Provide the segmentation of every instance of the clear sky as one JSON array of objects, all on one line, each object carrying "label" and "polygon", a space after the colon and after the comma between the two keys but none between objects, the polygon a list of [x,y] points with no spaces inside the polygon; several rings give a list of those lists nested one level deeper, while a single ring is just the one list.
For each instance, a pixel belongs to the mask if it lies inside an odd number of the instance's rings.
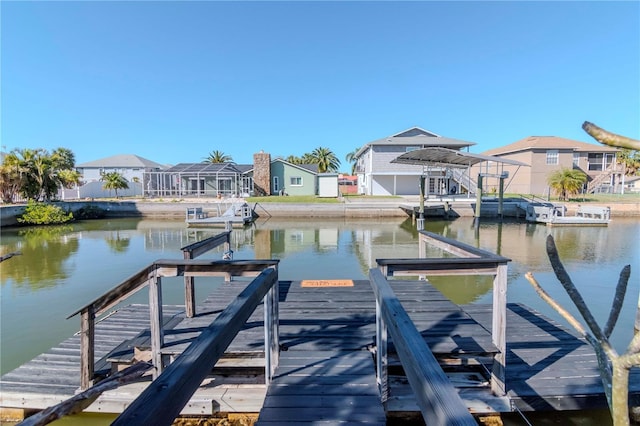
[{"label": "clear sky", "polygon": [[263,150],[274,156],[300,155],[322,145],[334,151],[348,172],[345,155],[368,142],[417,126],[440,135],[477,143],[470,151],[478,153],[533,135],[553,135],[586,142],[595,142],[580,128],[585,119],[616,133],[640,139],[640,2],[518,2],[303,2],[218,2],[214,1],[168,2],[15,2],[3,0],[1,4],[1,142],[3,152],[18,148],[70,148],[79,164],[118,154],[135,154],[163,164],[201,161],[213,150],[221,150],[238,163],[251,164],[253,153]]}]

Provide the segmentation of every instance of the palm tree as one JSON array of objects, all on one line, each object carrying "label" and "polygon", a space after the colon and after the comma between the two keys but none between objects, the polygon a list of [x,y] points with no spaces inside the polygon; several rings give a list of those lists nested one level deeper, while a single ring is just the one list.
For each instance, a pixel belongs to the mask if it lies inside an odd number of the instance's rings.
[{"label": "palm tree", "polygon": [[109,172],[103,174],[100,180],[104,182],[102,189],[115,190],[116,198],[119,197],[117,193],[118,189],[128,189],[129,187],[127,180],[120,173],[113,171],[115,172]]},{"label": "palm tree", "polygon": [[625,175],[632,176],[637,175],[640,170],[640,152],[638,151],[622,148],[617,155],[617,161],[625,165]]},{"label": "palm tree", "polygon": [[552,172],[548,177],[547,181],[550,186],[559,196],[560,200],[568,200],[569,196],[580,192],[587,180],[587,175],[582,171],[575,169],[562,168],[562,169]]},{"label": "palm tree", "polygon": [[34,149],[15,149],[5,157],[4,165],[10,166],[12,173],[19,177],[20,185],[19,192],[28,199],[39,200],[49,200],[55,195],[60,187],[69,187],[73,184],[78,182],[80,176],[78,172],[74,170],[75,160],[73,152],[65,148],[58,148],[51,154],[45,149],[40,148]]},{"label": "palm tree", "polygon": [[70,150],[66,148],[59,147],[54,150],[51,155],[51,159],[53,164],[56,169],[63,170],[70,170],[74,169],[75,165],[75,157],[74,153]]},{"label": "palm tree", "polygon": [[15,153],[10,153],[5,156],[3,163],[0,166],[0,191],[2,202],[7,203],[12,203],[16,195],[20,192],[23,185],[24,179],[19,160]]},{"label": "palm tree", "polygon": [[286,161],[292,164],[302,164],[302,159],[299,157],[294,155],[290,155],[284,159]]},{"label": "palm tree", "polygon": [[62,187],[67,188],[73,188],[73,185],[80,183],[81,174],[75,170],[68,169],[64,169],[58,171],[56,175],[56,179]]},{"label": "palm tree", "polygon": [[45,188],[48,182],[49,172],[51,168],[48,154],[45,150],[40,148],[36,149],[25,148],[23,149],[14,149],[8,156],[8,161],[16,166],[22,180],[20,189],[20,193],[28,199],[35,200],[41,200],[45,195]]},{"label": "palm tree", "polygon": [[310,155],[311,164],[318,164],[318,170],[320,173],[333,172],[337,172],[341,163],[337,157],[329,148],[319,147],[314,149]]},{"label": "palm tree", "polygon": [[347,162],[352,163],[351,171],[351,175],[355,175],[356,168],[357,164],[357,159],[356,155],[360,148],[356,148],[351,152],[348,153],[345,158]]},{"label": "palm tree", "polygon": [[205,158],[203,162],[208,163],[219,163],[232,162],[233,160],[231,156],[227,155],[223,152],[221,151],[215,150],[211,152],[207,155],[209,156]]}]

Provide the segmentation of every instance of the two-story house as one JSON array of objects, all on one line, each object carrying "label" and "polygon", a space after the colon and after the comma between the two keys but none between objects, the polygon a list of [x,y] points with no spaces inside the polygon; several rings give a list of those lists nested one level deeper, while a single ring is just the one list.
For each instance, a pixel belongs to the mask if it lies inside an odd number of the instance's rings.
[{"label": "two-story house", "polygon": [[[483,155],[488,155],[504,159],[516,160],[531,165],[518,170],[513,166],[505,165],[505,170],[510,172],[510,181],[505,191],[509,193],[526,194],[545,196],[549,195],[549,186],[546,179],[552,172],[565,168],[582,170],[587,176],[588,180],[585,189],[586,193],[602,192],[613,193],[620,193],[624,182],[624,166],[616,161],[617,149],[603,145],[586,143],[554,136],[530,136],[511,144],[484,152]],[[497,184],[497,180],[489,178],[484,183],[489,186]],[[476,165],[473,173],[480,171]]]},{"label": "two-story house", "polygon": [[130,154],[121,154],[88,162],[77,164],[75,169],[82,175],[81,180],[85,183],[101,180],[103,174],[112,172],[116,172],[120,174],[129,182],[142,181],[144,173],[163,170],[166,166],[136,155]]},{"label": "two-story house", "polygon": [[105,190],[103,188],[102,176],[107,173],[117,172],[127,180],[130,189],[117,191],[119,196],[137,196],[142,195],[143,186],[149,186],[149,182],[144,180],[149,173],[163,171],[166,166],[139,156],[131,154],[121,154],[79,164],[75,167],[81,176],[81,185],[77,188],[69,190],[64,190],[61,199],[104,197],[112,196],[111,191]]},{"label": "two-story house", "polygon": [[[356,174],[358,178],[358,192],[367,195],[419,195],[419,177],[425,174],[425,166],[419,165],[401,164],[391,163],[397,157],[407,152],[424,148],[435,147],[442,147],[455,150],[462,150],[467,149],[476,143],[444,137],[418,127],[414,127],[388,137],[372,141],[361,147],[356,154]],[[460,187],[455,175],[457,171],[444,167],[437,167],[429,170],[429,176],[426,185],[428,194],[436,194],[449,193],[455,186],[459,192],[466,189]]]}]

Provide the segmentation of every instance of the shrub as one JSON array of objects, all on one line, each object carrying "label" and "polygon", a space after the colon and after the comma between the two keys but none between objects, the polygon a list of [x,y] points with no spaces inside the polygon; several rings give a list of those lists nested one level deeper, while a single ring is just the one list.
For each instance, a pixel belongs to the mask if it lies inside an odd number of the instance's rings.
[{"label": "shrub", "polygon": [[67,213],[61,208],[52,204],[29,201],[24,213],[16,219],[19,223],[37,225],[61,224],[69,222],[73,220],[73,213]]}]

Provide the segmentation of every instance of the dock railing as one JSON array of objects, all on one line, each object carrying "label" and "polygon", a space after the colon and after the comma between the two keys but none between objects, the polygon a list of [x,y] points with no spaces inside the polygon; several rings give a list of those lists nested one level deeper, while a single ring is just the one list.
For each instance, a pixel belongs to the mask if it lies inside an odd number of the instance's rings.
[{"label": "dock railing", "polygon": [[[419,231],[419,258],[405,259],[376,259],[383,277],[396,276],[443,276],[466,275],[486,275],[493,276],[492,331],[492,342],[500,352],[495,356],[491,374],[491,388],[494,395],[505,396],[506,331],[507,271],[509,259],[498,255],[440,235],[426,231]],[[457,257],[447,257],[427,258],[426,254],[428,245],[438,248]],[[386,384],[386,365],[379,365],[380,383]],[[386,361],[386,354],[382,355],[381,359]]]},{"label": "dock railing", "polygon": [[[193,259],[213,249],[214,248],[224,244],[225,253],[230,250],[230,241],[231,231],[227,231],[183,247],[181,249],[184,259]],[[194,284],[195,278],[190,276],[184,276],[185,290],[185,306],[186,316],[190,318],[195,315],[195,289]],[[232,276],[226,274],[225,280],[230,281]]]},{"label": "dock railing", "polygon": [[[127,279],[112,289],[69,316],[68,319],[80,314],[81,319],[80,342],[81,355],[80,366],[81,370],[80,387],[84,390],[93,384],[95,369],[95,324],[96,318],[148,285],[149,298],[151,354],[154,368],[154,377],[158,377],[163,370],[162,349],[164,342],[162,303],[162,278],[182,276],[189,278],[207,276],[244,276],[255,277],[267,269],[274,269],[277,282],[277,266],[280,260],[240,260],[220,261],[189,259],[171,259],[167,260],[158,260]],[[276,340],[275,346],[272,342],[265,348],[267,381],[275,368],[269,365],[277,361],[277,355],[270,352],[267,348],[277,347],[277,331],[272,339]],[[265,308],[265,315],[275,315],[275,319],[269,318],[269,323],[265,322],[265,328],[274,320],[276,329],[278,320],[277,308]],[[266,302],[277,302],[279,296],[271,294]],[[277,286],[273,292],[277,293]]]},{"label": "dock railing", "polygon": [[[393,291],[386,278],[379,269],[372,268],[369,273],[370,282],[376,297],[376,340],[378,352],[377,356],[378,372],[386,368],[387,338],[387,332],[390,334],[404,370],[426,424],[431,425],[466,425],[473,426],[477,424],[424,340]],[[380,383],[383,401],[387,393],[387,383],[385,374],[384,382]]]},{"label": "dock railing", "polygon": [[[273,367],[267,375],[268,382],[276,368],[278,349],[277,332],[278,274],[273,266],[261,272],[213,322],[199,336],[187,349],[122,412],[111,425],[171,425],[197,389],[257,307],[261,300],[265,299],[265,343],[266,365]],[[270,347],[276,358],[269,358]],[[267,336],[272,333],[270,340]]]}]

